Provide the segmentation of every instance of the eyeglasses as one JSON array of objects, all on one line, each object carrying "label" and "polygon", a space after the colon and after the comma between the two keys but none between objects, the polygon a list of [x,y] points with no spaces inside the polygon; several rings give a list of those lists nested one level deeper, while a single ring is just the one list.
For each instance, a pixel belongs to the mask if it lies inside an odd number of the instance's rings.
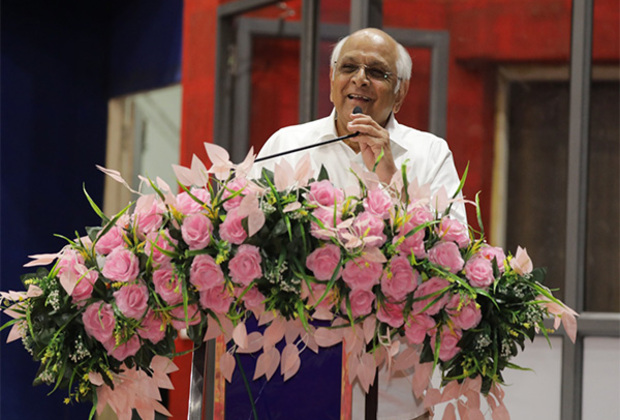
[{"label": "eyeglasses", "polygon": [[378,81],[384,81],[389,80],[393,74],[392,72],[389,72],[377,67],[373,67],[362,64],[347,62],[343,63],[339,65],[337,62],[333,63],[337,65],[336,70],[338,74],[351,76],[358,73],[362,67],[366,76],[370,79]]}]

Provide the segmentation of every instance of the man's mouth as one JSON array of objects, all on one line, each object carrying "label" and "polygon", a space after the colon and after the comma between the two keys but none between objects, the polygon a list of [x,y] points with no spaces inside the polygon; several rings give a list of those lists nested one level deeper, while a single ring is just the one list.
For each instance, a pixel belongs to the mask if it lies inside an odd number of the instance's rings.
[{"label": "man's mouth", "polygon": [[366,102],[372,101],[371,100],[369,97],[361,95],[353,94],[348,94],[347,97],[352,100],[360,100]]}]

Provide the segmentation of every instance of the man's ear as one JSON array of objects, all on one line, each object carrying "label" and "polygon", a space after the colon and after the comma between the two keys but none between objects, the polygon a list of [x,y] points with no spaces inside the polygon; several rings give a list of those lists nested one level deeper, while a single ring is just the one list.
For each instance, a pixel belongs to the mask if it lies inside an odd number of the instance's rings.
[{"label": "man's ear", "polygon": [[408,80],[402,80],[398,91],[396,94],[395,102],[393,108],[393,112],[395,113],[399,112],[400,109],[403,103],[409,89],[410,81]]},{"label": "man's ear", "polygon": [[333,67],[330,66],[329,78],[330,82],[330,93],[329,97],[330,101],[333,105],[334,102],[333,97],[332,91],[333,93],[334,83],[334,73],[333,75],[334,70]]}]

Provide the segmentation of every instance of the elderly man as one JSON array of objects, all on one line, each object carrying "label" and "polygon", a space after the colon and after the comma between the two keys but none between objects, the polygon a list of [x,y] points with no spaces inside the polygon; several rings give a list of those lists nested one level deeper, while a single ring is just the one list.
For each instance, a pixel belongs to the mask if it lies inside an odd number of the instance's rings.
[{"label": "elderly man", "polygon": [[[304,124],[284,128],[275,133],[266,143],[259,153],[259,158],[321,142],[348,134],[359,132],[356,136],[343,141],[324,145],[305,151],[292,153],[285,157],[293,166],[308,152],[316,169],[324,165],[333,183],[341,188],[358,182],[355,177],[348,169],[353,161],[372,170],[378,158],[383,154],[375,170],[381,181],[387,184],[405,161],[410,169],[409,179],[417,178],[420,184],[429,183],[433,192],[444,186],[449,194],[457,190],[459,180],[451,153],[445,141],[433,135],[399,124],[393,115],[399,111],[408,91],[412,64],[411,59],[404,47],[383,31],[369,28],[358,31],[340,41],[334,49],[331,62],[331,88],[330,99],[334,106],[331,116]],[[415,399],[411,390],[411,377],[388,378],[387,372],[382,371],[379,376],[378,419],[404,420],[429,418],[421,402]],[[364,398],[358,385],[354,390],[353,403],[353,418],[363,418]],[[452,209],[457,218],[465,220],[464,206],[460,205]],[[275,159],[265,160],[260,166],[271,168]],[[361,108],[361,113],[353,113],[356,107]]]}]

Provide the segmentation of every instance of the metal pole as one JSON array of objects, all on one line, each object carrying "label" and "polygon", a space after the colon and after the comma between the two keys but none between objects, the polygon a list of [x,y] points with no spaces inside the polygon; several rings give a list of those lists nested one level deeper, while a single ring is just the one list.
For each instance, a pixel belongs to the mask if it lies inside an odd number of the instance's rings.
[{"label": "metal pole", "polygon": [[300,80],[299,103],[299,122],[302,123],[310,121],[316,118],[318,99],[318,68],[319,20],[320,0],[303,0],[302,5],[302,26],[300,56]]},{"label": "metal pole", "polygon": [[[593,12],[593,0],[573,0],[572,11],[570,78],[569,128],[568,151],[568,169],[566,235],[566,260],[565,303],[579,312],[583,311],[583,302],[585,275],[585,251],[586,237],[588,149],[591,69]],[[571,420],[580,420],[582,413],[583,345],[583,337],[579,336],[574,345],[567,340],[563,339],[562,386],[561,418]]]}]

